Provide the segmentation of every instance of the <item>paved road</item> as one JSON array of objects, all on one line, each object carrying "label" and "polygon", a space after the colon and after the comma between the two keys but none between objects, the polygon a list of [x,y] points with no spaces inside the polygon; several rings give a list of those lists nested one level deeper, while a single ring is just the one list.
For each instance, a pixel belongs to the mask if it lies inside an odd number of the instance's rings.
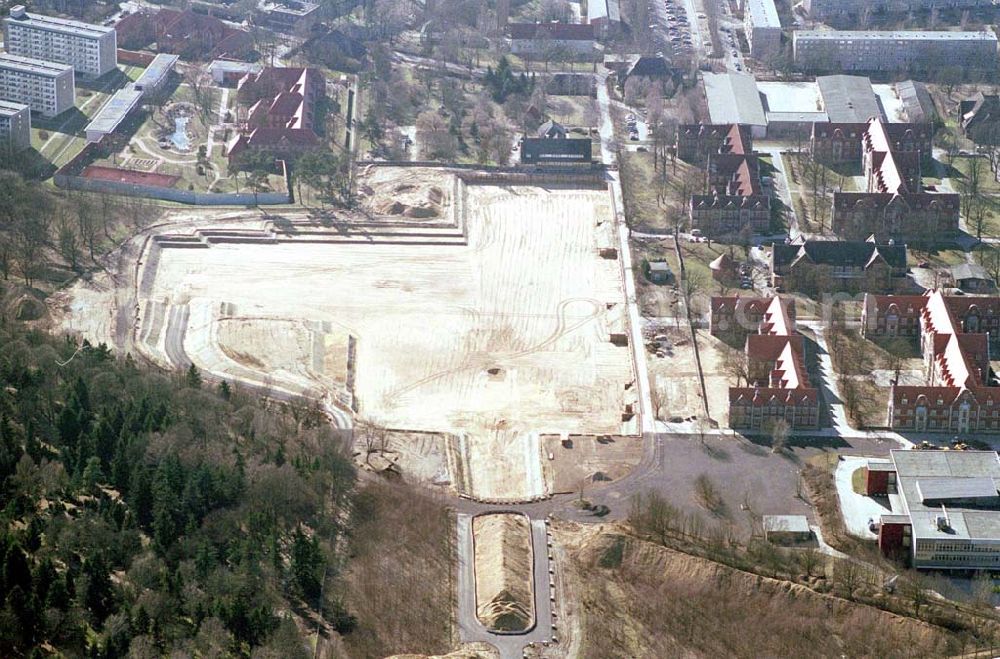
[{"label": "paved road", "polygon": [[476,604],[472,525],[473,514],[461,513],[457,515],[457,560],[458,622],[460,638],[463,643],[476,642],[487,642],[498,648],[502,659],[520,659],[525,645],[549,641],[553,638],[552,612],[550,596],[551,582],[548,556],[547,529],[544,519],[531,519],[531,528],[533,555],[533,587],[535,619],[533,627],[522,634],[497,634],[490,631],[481,624],[476,614]]},{"label": "paved road", "polygon": [[[629,318],[630,341],[636,379],[642,433],[656,430],[649,384],[647,357],[642,336],[642,322],[638,306],[628,229],[620,212],[624,207],[617,170],[607,169],[608,183],[611,192],[616,224],[618,232],[622,271]],[[615,163],[616,155],[612,148],[614,137],[613,122],[610,113],[611,100],[607,88],[607,73],[597,74],[597,97],[600,110],[600,121],[599,132],[601,140],[601,152],[603,164],[610,165]]]}]

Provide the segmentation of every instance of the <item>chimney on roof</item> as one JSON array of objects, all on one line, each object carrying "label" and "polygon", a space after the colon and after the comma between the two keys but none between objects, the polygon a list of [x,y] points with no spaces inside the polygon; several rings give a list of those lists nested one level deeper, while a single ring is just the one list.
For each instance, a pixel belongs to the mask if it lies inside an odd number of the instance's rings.
[{"label": "chimney on roof", "polygon": [[936,522],[938,530],[948,532],[951,528],[950,523],[945,506],[946,505],[942,504],[942,513],[936,517]]}]

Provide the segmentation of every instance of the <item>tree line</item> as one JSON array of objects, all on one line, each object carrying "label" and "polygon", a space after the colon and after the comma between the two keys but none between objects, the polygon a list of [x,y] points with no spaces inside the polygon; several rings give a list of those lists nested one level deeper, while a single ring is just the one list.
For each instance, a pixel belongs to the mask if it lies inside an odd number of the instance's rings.
[{"label": "tree line", "polygon": [[135,231],[147,225],[160,212],[145,200],[132,197],[54,192],[27,180],[15,172],[0,170],[0,276],[5,281],[18,278],[28,287],[36,286],[42,278],[53,278],[53,269],[69,269],[73,275],[82,273],[109,246],[119,239],[123,227]]},{"label": "tree line", "polygon": [[298,625],[306,616],[324,632],[350,633],[356,623],[339,580],[346,560],[337,549],[349,534],[355,474],[343,442],[312,407],[270,406],[225,383],[209,388],[194,367],[179,378],[144,370],[129,357],[116,358],[106,347],[53,338],[0,316],[0,500],[4,501],[0,536],[0,656],[37,656],[43,644],[71,657],[160,656],[174,652],[203,655],[307,657]]}]

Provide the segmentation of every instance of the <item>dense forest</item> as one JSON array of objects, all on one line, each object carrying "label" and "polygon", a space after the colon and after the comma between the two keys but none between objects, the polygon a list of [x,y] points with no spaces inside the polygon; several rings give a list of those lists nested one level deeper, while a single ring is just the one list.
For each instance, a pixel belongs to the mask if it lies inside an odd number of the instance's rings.
[{"label": "dense forest", "polygon": [[356,624],[341,578],[356,492],[355,475],[345,443],[316,411],[304,406],[269,406],[229,385],[209,386],[195,368],[175,377],[141,368],[128,357],[115,357],[105,347],[56,338],[0,316],[0,501],[2,505],[0,593],[0,656],[164,656],[176,651],[200,656],[309,657],[308,638],[313,632],[349,634]]}]

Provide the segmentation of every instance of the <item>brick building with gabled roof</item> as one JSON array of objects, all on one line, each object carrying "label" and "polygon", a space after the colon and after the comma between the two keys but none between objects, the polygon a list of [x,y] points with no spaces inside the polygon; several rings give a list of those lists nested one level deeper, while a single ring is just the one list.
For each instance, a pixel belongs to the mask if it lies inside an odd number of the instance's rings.
[{"label": "brick building with gabled roof", "polygon": [[775,244],[771,254],[772,286],[807,292],[816,292],[823,290],[881,292],[891,292],[899,282],[905,281],[907,270],[907,250],[904,244],[880,244],[872,237],[865,241],[808,240],[789,244]]},{"label": "brick building with gabled roof", "polygon": [[156,11],[144,9],[125,16],[115,25],[119,46],[133,49],[149,47],[155,43],[157,52],[175,54],[186,60],[209,60],[221,58],[240,59],[254,48],[249,32],[232,27],[217,17],[201,14],[189,9],[181,10],[163,8]]},{"label": "brick building with gabled roof", "polygon": [[[867,189],[863,192],[834,192],[832,227],[834,233],[848,239],[857,240],[874,234],[878,240],[893,239],[906,242],[932,242],[943,236],[950,236],[958,231],[960,198],[958,194],[929,192],[922,187],[922,162],[931,155],[931,126],[914,124],[889,124],[876,117],[869,121],[861,137],[861,159]],[[819,133],[814,129],[814,154],[834,160],[838,149],[843,155],[844,147],[837,148],[837,141],[817,146],[817,136],[828,132]],[[845,131],[852,135],[855,125],[851,124]]]},{"label": "brick building with gabled roof", "polygon": [[677,158],[696,164],[706,162],[710,154],[735,154],[746,155],[752,153],[752,137],[749,127],[738,124],[686,124],[678,126],[675,144]]},{"label": "brick building with gabled roof", "polygon": [[706,163],[706,184],[709,194],[691,196],[688,209],[691,228],[701,230],[705,235],[714,236],[739,233],[747,225],[755,232],[765,232],[770,226],[772,209],[770,196],[764,193],[760,173],[759,159],[753,149],[750,127],[738,124],[689,124],[678,127],[675,145],[678,158],[695,163]]},{"label": "brick building with gabled roof", "polygon": [[257,148],[271,152],[284,159],[292,159],[302,151],[319,145],[320,141],[314,129],[316,104],[325,94],[325,78],[319,70],[311,68],[289,67],[267,67],[256,73],[249,73],[238,84],[238,99],[242,108],[238,132],[228,145],[226,154],[230,161],[248,149]]},{"label": "brick building with gabled roof", "polygon": [[888,425],[897,430],[964,433],[1000,430],[1000,387],[993,386],[993,375],[990,368],[990,350],[1000,345],[1000,297],[953,297],[934,291],[923,296],[890,296],[866,295],[862,315],[862,334],[868,338],[897,336],[919,338],[927,386],[892,386],[888,408]]},{"label": "brick building with gabled roof", "polygon": [[777,419],[786,420],[791,428],[817,428],[819,422],[818,391],[810,385],[808,373],[805,367],[803,337],[796,332],[794,299],[770,298],[712,297],[710,327],[713,335],[746,331],[745,350],[747,361],[747,386],[729,388],[729,426],[736,429],[768,431]]}]

